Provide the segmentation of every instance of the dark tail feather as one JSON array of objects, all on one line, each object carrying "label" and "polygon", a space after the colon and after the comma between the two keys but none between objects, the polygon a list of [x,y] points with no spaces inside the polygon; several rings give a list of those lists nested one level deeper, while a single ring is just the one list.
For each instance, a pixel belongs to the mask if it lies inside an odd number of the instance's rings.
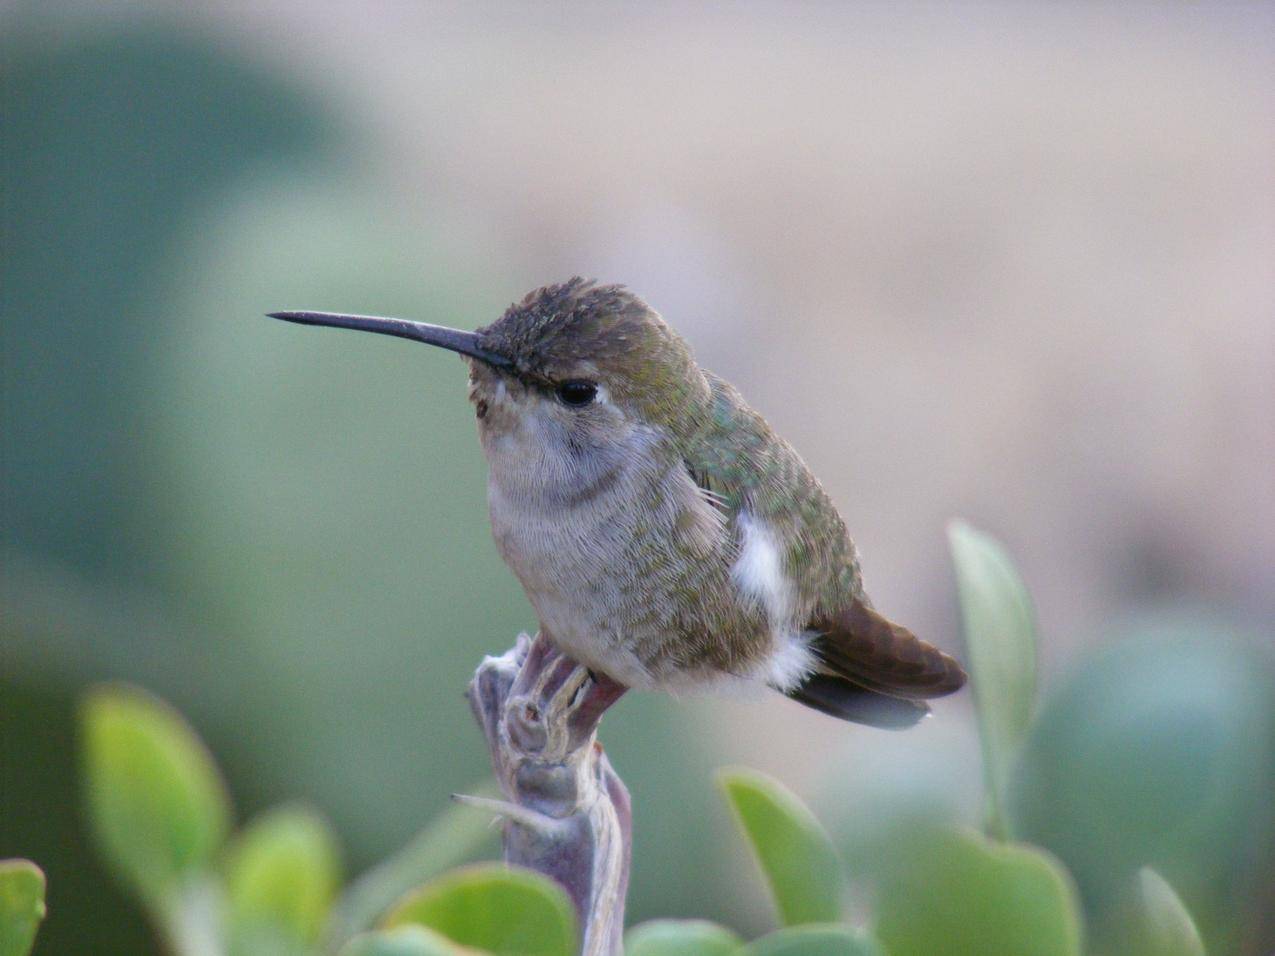
[{"label": "dark tail feather", "polygon": [[826,714],[876,727],[897,729],[912,726],[930,710],[922,700],[947,695],[963,687],[967,677],[958,662],[932,645],[916,638],[909,630],[888,620],[858,598],[842,610],[810,623],[816,635],[809,645],[818,660],[818,670],[787,695]]},{"label": "dark tail feather", "polygon": [[845,720],[883,729],[906,729],[913,726],[929,713],[929,706],[920,701],[891,696],[874,691],[839,677],[826,674],[814,674],[787,693],[788,697],[825,714]]},{"label": "dark tail feather", "polygon": [[932,645],[917,638],[907,629],[887,619],[862,601],[856,599],[845,610],[811,625],[818,634],[811,645],[820,661],[819,671],[842,677],[870,690],[896,697],[925,699],[943,696],[960,689],[966,683],[966,675],[958,662]]}]

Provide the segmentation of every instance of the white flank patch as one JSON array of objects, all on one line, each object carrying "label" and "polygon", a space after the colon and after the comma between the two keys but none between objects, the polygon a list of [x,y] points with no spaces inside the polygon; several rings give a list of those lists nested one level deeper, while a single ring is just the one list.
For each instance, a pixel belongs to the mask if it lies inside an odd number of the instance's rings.
[{"label": "white flank patch", "polygon": [[777,636],[777,648],[766,663],[763,672],[765,683],[782,692],[787,692],[799,684],[815,670],[814,658],[805,640],[796,633],[789,633]]},{"label": "white flank patch", "polygon": [[739,555],[731,569],[732,579],[741,592],[756,601],[766,612],[775,642],[774,652],[763,666],[759,675],[768,684],[783,692],[801,682],[814,668],[813,656],[792,619],[794,598],[792,586],[784,572],[782,556],[773,532],[763,523],[754,519],[746,512],[741,512],[737,519],[741,542]]},{"label": "white flank patch", "polygon": [[772,625],[781,626],[788,624],[791,613],[791,588],[783,572],[782,559],[774,535],[766,525],[753,519],[748,513],[741,511],[737,518],[741,541],[739,554],[731,570],[732,580],[743,593],[757,602],[765,610]]}]

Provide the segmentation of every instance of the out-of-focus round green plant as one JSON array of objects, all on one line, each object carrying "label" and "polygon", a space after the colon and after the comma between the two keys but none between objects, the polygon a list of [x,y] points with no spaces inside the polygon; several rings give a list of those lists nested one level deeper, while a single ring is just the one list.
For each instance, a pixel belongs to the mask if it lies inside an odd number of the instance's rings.
[{"label": "out-of-focus round green plant", "polygon": [[200,740],[176,712],[158,700],[132,688],[108,687],[89,694],[83,706],[85,788],[92,823],[104,856],[150,906],[163,910],[208,867],[230,829],[230,801],[214,762]]},{"label": "out-of-focus round green plant", "polygon": [[32,947],[39,924],[46,915],[44,874],[34,863],[20,859],[0,860],[0,956],[26,956]]},{"label": "out-of-focus round green plant", "polygon": [[272,809],[250,823],[228,847],[225,869],[232,951],[247,956],[276,951],[304,952],[317,941],[339,887],[341,875],[337,842],[326,821],[311,809],[291,806]]},{"label": "out-of-focus round green plant", "polygon": [[1052,857],[1031,846],[993,841],[975,832],[933,828],[919,830],[899,837],[877,898],[877,933],[891,956],[930,956],[937,953],[1012,953],[1016,956],[1078,956],[1081,952],[1081,917],[1073,886],[1065,871]]},{"label": "out-of-focus round green plant", "polygon": [[648,921],[633,928],[626,934],[624,943],[626,956],[730,956],[743,944],[738,936],[726,928],[706,920],[673,920],[665,919]]},{"label": "out-of-focus round green plant", "polygon": [[1015,833],[1056,853],[1074,876],[1100,936],[1105,922],[1118,919],[1122,902],[1141,868],[1152,865],[1181,894],[1213,951],[1234,952],[1242,927],[1235,914],[1253,911],[1256,878],[1275,838],[1269,796],[1275,788],[1275,697],[1268,658],[1257,650],[1257,644],[1212,621],[1179,620],[1138,624],[1132,634],[1088,660],[1045,706],[1027,744],[1013,788],[1011,808]]},{"label": "out-of-focus round green plant", "polygon": [[719,775],[719,782],[752,846],[777,906],[783,925],[836,921],[840,915],[845,884],[840,862],[825,830],[806,806],[777,781],[754,771],[730,768]]},{"label": "out-of-focus round green plant", "polygon": [[478,951],[461,947],[435,932],[418,925],[409,925],[393,929],[361,934],[340,950],[339,956],[481,956]]},{"label": "out-of-focus round green plant", "polygon": [[575,911],[562,888],[540,873],[494,864],[479,864],[455,870],[426,884],[399,903],[384,919],[386,929],[415,924],[434,930],[457,943],[503,956],[573,956],[577,948]]}]

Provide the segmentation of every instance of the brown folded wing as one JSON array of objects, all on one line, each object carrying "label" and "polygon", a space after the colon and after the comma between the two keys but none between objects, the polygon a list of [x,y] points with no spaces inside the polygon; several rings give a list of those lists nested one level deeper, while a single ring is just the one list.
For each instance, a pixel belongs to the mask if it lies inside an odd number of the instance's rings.
[{"label": "brown folded wing", "polygon": [[923,700],[948,695],[966,683],[966,675],[958,662],[935,647],[915,637],[909,630],[892,622],[858,599],[845,609],[811,623],[810,629],[817,634],[810,645],[818,657],[818,671],[787,695],[820,711],[848,720],[886,728],[909,727],[929,711]]}]

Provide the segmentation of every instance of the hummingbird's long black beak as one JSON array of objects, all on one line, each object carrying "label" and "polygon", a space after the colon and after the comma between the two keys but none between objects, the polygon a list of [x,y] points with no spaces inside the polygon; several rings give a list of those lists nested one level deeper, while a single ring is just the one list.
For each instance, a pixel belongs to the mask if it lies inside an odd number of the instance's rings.
[{"label": "hummingbird's long black beak", "polygon": [[414,321],[392,318],[309,311],[285,311],[268,313],[269,317],[306,325],[337,327],[384,334],[422,342],[476,358],[499,369],[513,366],[511,359],[483,347],[479,342],[479,336],[475,333]]}]

